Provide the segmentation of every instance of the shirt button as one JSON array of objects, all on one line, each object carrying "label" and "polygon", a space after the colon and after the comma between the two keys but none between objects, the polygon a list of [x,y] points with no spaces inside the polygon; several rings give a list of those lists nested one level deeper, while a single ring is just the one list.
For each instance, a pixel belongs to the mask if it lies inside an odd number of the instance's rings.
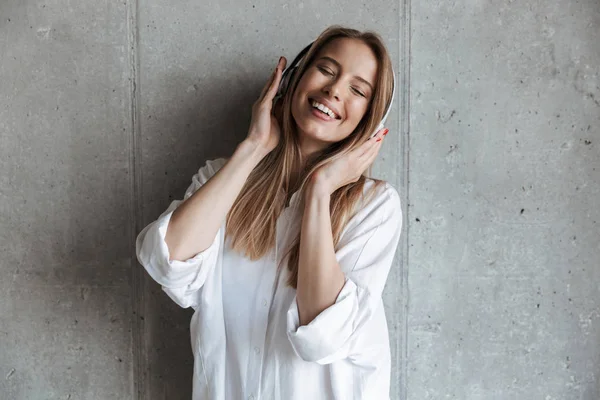
[{"label": "shirt button", "polygon": [[263,308],[264,307],[268,306],[267,305],[267,300],[263,298],[262,301]]},{"label": "shirt button", "polygon": [[252,394],[248,396],[248,400],[254,400],[254,396]]},{"label": "shirt button", "polygon": [[259,355],[260,351],[259,347],[254,347],[254,350],[257,355],[258,353]]}]

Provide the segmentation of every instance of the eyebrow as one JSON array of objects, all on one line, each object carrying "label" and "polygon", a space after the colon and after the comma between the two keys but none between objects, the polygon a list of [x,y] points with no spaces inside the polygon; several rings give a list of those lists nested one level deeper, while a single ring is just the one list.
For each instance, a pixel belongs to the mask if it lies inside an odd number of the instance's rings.
[{"label": "eyebrow", "polygon": [[[318,59],[318,60],[325,59],[323,60],[327,60],[333,63],[340,69],[341,69],[341,65],[339,62],[332,58],[327,56],[323,56]],[[374,91],[373,87],[368,81],[363,78],[359,76],[355,76],[353,77],[369,86],[372,94]]]}]

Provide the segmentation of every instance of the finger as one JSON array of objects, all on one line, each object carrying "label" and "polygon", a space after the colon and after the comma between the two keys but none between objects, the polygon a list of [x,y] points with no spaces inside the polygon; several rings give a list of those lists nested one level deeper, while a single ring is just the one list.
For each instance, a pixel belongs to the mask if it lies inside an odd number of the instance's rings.
[{"label": "finger", "polygon": [[287,63],[287,59],[283,56],[279,59],[278,63],[278,67],[280,67],[280,70],[283,71],[285,70]]},{"label": "finger", "polygon": [[269,78],[269,79],[263,88],[259,96],[258,102],[259,101],[260,103],[263,99],[266,93],[271,86],[271,85],[276,74],[277,70],[275,70],[277,69],[273,70]]},{"label": "finger", "polygon": [[[277,92],[283,71],[287,62],[285,58],[281,56],[275,69],[272,73],[268,82],[263,88],[258,100],[260,102],[266,101],[268,99],[272,100]],[[272,96],[271,93],[274,90],[275,92]]]},{"label": "finger", "polygon": [[368,139],[368,142],[372,140],[376,140],[381,137],[382,137],[389,132],[389,129],[384,127],[380,129],[374,135]]},{"label": "finger", "polygon": [[384,133],[385,135],[388,131],[388,128],[382,128],[374,135],[367,140],[362,146],[357,149],[359,154],[359,157],[368,157],[369,151],[373,148],[379,143],[378,141],[379,139],[384,137]]},{"label": "finger", "polygon": [[364,169],[365,171],[368,167],[372,165],[376,158],[382,145],[383,141],[384,140],[381,141],[376,143],[373,147],[368,150],[363,161],[364,163]]},{"label": "finger", "polygon": [[375,158],[376,158],[379,151],[382,145],[384,140],[385,134],[387,134],[388,130],[384,129],[382,133],[378,133],[379,138],[373,140],[369,147],[365,150],[361,158],[366,161],[368,165],[371,165]]},{"label": "finger", "polygon": [[264,101],[272,102],[272,101],[277,93],[283,75],[283,71],[287,62],[285,57],[281,57],[275,72],[274,79],[265,96]]},{"label": "finger", "polygon": [[269,89],[272,85],[274,79],[275,79],[277,72],[277,68],[278,70],[280,63],[281,65],[281,56],[280,59],[276,67],[272,72],[269,77],[269,79],[263,88],[259,97],[258,102],[262,101],[265,95]]}]

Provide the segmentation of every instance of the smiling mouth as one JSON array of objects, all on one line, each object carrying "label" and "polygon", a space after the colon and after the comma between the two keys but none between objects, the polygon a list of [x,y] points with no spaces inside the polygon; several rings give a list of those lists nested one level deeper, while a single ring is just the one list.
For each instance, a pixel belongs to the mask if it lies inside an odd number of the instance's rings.
[{"label": "smiling mouth", "polygon": [[313,99],[309,98],[308,99],[309,105],[317,112],[321,113],[324,116],[326,116],[333,120],[338,120],[342,118],[339,116],[325,105]]}]

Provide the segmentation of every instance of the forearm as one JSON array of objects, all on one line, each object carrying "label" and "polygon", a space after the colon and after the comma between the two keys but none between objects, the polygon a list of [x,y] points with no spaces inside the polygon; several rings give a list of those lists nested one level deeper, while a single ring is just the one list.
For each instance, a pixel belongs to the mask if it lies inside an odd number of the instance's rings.
[{"label": "forearm", "polygon": [[320,313],[334,303],[345,283],[345,276],[336,260],[333,239],[330,214],[330,193],[324,189],[319,189],[318,185],[309,185],[306,194],[306,198],[301,230],[297,291],[296,295],[300,320],[300,325],[306,325]]},{"label": "forearm", "polygon": [[241,142],[232,156],[219,171],[174,211],[168,226],[165,238],[171,258],[175,260],[185,260],[206,249],[211,245],[223,221],[239,194],[251,172],[265,155],[261,150],[247,142]]}]

